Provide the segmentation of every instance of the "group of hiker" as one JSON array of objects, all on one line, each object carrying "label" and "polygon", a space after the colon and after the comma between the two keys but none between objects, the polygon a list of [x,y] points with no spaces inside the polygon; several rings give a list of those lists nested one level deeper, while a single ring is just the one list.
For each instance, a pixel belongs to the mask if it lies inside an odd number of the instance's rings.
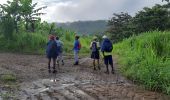
[{"label": "group of hiker", "polygon": [[[103,40],[101,44],[98,42],[97,37],[93,37],[93,40],[90,45],[91,55],[92,60],[93,58],[93,69],[96,70],[98,69],[96,68],[97,66],[99,70],[101,70],[99,62],[100,58],[100,50],[102,55],[104,59],[104,63],[106,66],[106,71],[105,73],[109,74],[109,64],[111,67],[111,73],[114,74],[115,72],[113,65],[112,52],[113,47],[111,42],[105,34],[102,38],[103,38]],[[56,67],[56,63],[57,61],[58,66],[61,61],[63,66],[64,65],[63,54],[63,49],[64,43],[60,40],[58,36],[50,35],[49,40],[47,44],[46,53],[48,60],[48,72],[51,73],[55,73],[57,72]],[[74,65],[79,65],[79,52],[81,49],[81,44],[79,40],[80,36],[76,35],[75,37],[73,49],[74,55]],[[53,60],[53,66],[51,70],[51,64],[50,66],[51,60]],[[96,62],[97,60],[97,64],[96,66]]]}]

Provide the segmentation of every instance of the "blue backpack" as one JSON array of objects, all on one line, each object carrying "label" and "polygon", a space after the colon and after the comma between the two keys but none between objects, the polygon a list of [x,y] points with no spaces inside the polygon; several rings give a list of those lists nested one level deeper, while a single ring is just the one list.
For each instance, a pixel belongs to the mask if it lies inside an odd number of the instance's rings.
[{"label": "blue backpack", "polygon": [[104,51],[107,52],[112,52],[113,48],[113,46],[110,40],[106,40],[108,41],[105,41],[103,45],[104,45]]},{"label": "blue backpack", "polygon": [[57,55],[58,54],[57,49],[57,43],[54,41],[49,41],[47,45],[47,50],[46,51],[48,55]]}]

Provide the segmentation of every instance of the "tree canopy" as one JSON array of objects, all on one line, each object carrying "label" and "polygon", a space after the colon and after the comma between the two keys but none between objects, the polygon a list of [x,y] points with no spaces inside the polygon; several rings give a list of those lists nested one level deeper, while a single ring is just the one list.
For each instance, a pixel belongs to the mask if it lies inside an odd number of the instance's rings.
[{"label": "tree canopy", "polygon": [[150,8],[148,7],[144,7],[143,10],[140,11],[133,17],[126,13],[114,14],[113,13],[113,17],[110,19],[108,24],[109,28],[109,29],[106,31],[110,33],[111,38],[113,42],[117,42],[129,37],[133,35],[134,34],[139,34],[143,32],[156,30],[160,31],[169,30],[170,22],[170,12],[169,7],[170,9],[170,3],[166,3],[168,4],[162,5],[156,4],[156,5]]}]

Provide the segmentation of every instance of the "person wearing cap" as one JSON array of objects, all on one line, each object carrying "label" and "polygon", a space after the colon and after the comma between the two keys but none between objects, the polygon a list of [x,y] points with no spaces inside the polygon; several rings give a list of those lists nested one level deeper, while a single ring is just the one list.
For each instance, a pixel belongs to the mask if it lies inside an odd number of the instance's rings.
[{"label": "person wearing cap", "polygon": [[91,53],[91,57],[93,60],[93,67],[95,71],[96,69],[95,59],[96,61],[97,59],[97,64],[99,65],[97,65],[99,70],[100,70],[99,59],[100,59],[99,52],[100,46],[98,41],[97,43],[97,37],[95,36],[94,35],[93,40],[90,45]]},{"label": "person wearing cap", "polygon": [[58,72],[56,70],[56,59],[58,55],[57,48],[57,43],[55,41],[55,36],[53,35],[52,34],[49,38],[49,40],[47,44],[46,51],[46,55],[48,59],[48,72],[51,73],[51,65],[50,67],[51,63],[51,58],[53,61],[53,73],[54,73]]},{"label": "person wearing cap", "polygon": [[56,41],[58,48],[57,49],[59,53],[57,59],[58,66],[60,61],[62,62],[62,65],[64,65],[63,54],[63,47],[64,43],[60,40],[58,36],[56,36]]},{"label": "person wearing cap", "polygon": [[79,40],[79,36],[77,35],[75,35],[74,48],[73,46],[74,56],[74,61],[75,59],[74,65],[78,65],[79,63],[79,56],[78,55],[81,48],[81,45]]},{"label": "person wearing cap", "polygon": [[103,38],[103,41],[101,45],[101,51],[103,55],[104,59],[104,62],[106,66],[106,72],[105,73],[109,74],[109,67],[108,67],[110,64],[112,71],[111,71],[113,75],[114,73],[113,61],[112,56],[112,51],[113,47],[111,42],[105,34],[102,38]]}]

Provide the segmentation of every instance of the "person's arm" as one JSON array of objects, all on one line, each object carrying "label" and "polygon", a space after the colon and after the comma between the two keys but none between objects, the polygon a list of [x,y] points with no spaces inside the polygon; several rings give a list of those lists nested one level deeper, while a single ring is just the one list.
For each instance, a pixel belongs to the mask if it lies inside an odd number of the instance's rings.
[{"label": "person's arm", "polygon": [[100,50],[100,44],[101,43],[97,42],[97,49]]},{"label": "person's arm", "polygon": [[104,40],[101,44],[101,50],[103,57],[105,56],[104,53]]},{"label": "person's arm", "polygon": [[74,45],[73,50],[76,49],[77,49],[78,43],[78,41],[74,41]]}]

